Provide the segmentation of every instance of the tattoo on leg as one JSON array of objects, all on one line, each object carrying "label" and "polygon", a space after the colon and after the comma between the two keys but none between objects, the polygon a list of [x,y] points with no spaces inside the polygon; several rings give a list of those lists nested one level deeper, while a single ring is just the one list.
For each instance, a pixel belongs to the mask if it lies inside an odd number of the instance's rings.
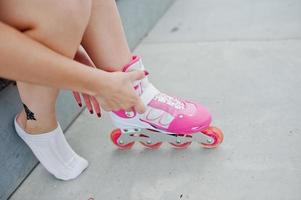
[{"label": "tattoo on leg", "polygon": [[27,116],[27,120],[36,120],[36,119],[33,112],[29,110],[29,109],[23,102],[23,106],[25,110]]}]

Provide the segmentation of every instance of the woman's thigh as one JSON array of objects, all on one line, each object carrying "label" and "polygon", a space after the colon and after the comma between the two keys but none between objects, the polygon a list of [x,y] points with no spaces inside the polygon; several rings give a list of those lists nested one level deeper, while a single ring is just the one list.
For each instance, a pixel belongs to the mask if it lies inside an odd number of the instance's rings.
[{"label": "woman's thigh", "polygon": [[[88,11],[91,6],[91,1],[87,0],[0,0],[0,20],[20,30],[24,30],[33,28],[42,24],[40,23],[46,21],[50,24],[56,24],[58,21],[61,22],[67,21],[75,17],[78,13],[82,13],[84,10]],[[79,21],[83,16],[78,16]]]},{"label": "woman's thigh", "polygon": [[[77,49],[77,47],[81,40],[83,34],[89,21],[91,9],[91,0],[0,0],[0,20],[5,23],[23,32],[52,49],[66,55],[66,54],[70,49]],[[73,50],[72,53],[68,53],[67,56],[71,56],[76,52]],[[59,48],[55,47],[59,46]]]}]

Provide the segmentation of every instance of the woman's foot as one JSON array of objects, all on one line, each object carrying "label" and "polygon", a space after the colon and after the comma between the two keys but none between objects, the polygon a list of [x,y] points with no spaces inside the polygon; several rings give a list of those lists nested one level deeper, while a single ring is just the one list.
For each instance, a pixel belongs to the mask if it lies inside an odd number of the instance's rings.
[{"label": "woman's foot", "polygon": [[[58,122],[56,128],[50,131],[44,133],[36,134],[31,134],[27,132],[30,128],[26,123],[26,117],[24,121],[23,116],[16,116],[14,123],[15,129],[18,134],[31,149],[37,158],[46,169],[57,178],[63,180],[69,180],[74,179],[80,175],[88,166],[88,161],[83,158],[74,152],[66,140],[62,130]],[[24,127],[26,127],[24,131]]]}]

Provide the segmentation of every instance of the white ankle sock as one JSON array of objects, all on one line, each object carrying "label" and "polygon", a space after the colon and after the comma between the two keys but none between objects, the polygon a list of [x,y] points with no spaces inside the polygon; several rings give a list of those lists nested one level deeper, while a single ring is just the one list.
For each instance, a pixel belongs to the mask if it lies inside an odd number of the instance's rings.
[{"label": "white ankle sock", "polygon": [[66,180],[70,180],[75,178],[81,174],[83,170],[87,168],[88,164],[86,160],[75,153],[67,142],[64,135],[59,123],[57,128],[50,132],[36,135],[32,135],[27,133],[20,127],[15,118],[15,123],[14,121],[16,131],[19,135],[31,149],[37,158],[46,169],[58,179]]}]

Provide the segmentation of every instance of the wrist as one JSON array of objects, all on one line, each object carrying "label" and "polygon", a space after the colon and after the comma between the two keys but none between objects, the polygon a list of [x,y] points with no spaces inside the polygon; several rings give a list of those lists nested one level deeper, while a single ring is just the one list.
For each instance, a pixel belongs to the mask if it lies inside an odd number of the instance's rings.
[{"label": "wrist", "polygon": [[86,85],[87,94],[92,95],[90,96],[95,96],[100,94],[101,92],[102,91],[106,89],[109,82],[110,73],[96,68],[90,68],[92,73],[91,74],[93,75],[89,76],[92,78],[90,80],[86,80],[89,82]]}]

